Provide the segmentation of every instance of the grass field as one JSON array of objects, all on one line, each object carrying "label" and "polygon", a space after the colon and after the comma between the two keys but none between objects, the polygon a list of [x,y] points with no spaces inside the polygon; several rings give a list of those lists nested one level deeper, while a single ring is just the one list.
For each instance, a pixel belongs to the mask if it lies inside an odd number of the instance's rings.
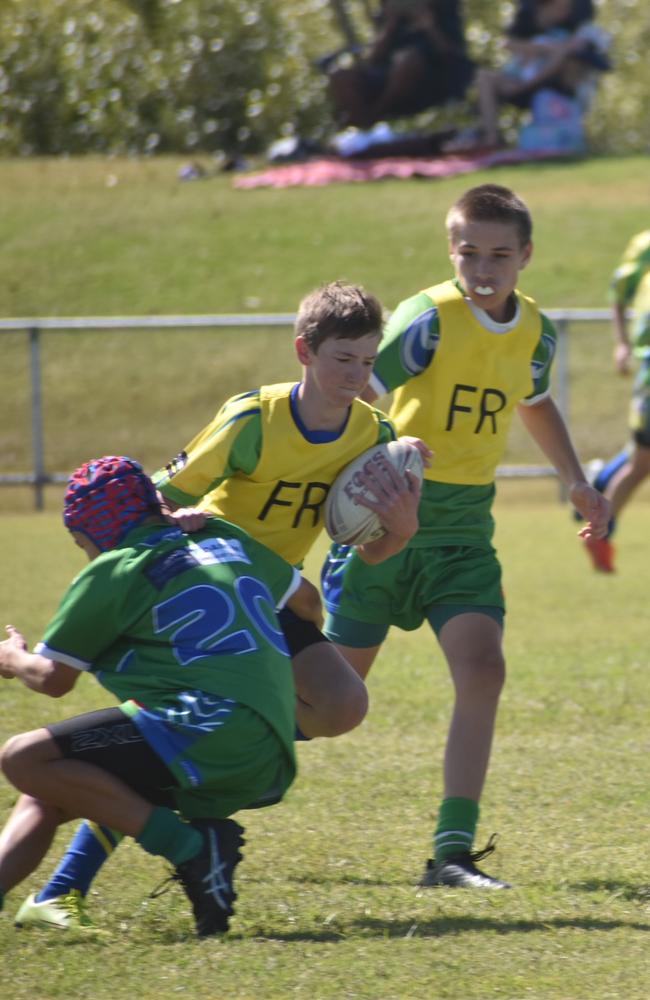
[{"label": "grass field", "polygon": [[[394,181],[281,191],[234,191],[229,176],[185,184],[177,182],[178,159],[0,161],[0,184],[5,195],[0,222],[0,316],[293,312],[308,289],[336,277],[365,283],[391,309],[403,297],[449,273],[443,222],[448,206],[468,186],[489,180],[513,186],[530,203],[535,223],[535,255],[520,284],[545,307],[604,307],[610,274],[630,235],[647,219],[650,205],[646,157],[503,168],[445,181]],[[43,337],[43,396],[47,471],[65,471],[94,453],[126,449],[152,470],[178,451],[229,395],[260,383],[291,378],[297,373],[290,330],[254,331],[52,333]],[[576,326],[571,331],[572,421],[580,454],[586,460],[619,448],[624,431],[628,386],[611,374],[611,334],[607,326]],[[29,359],[25,335],[0,333],[0,472],[24,472],[30,468]],[[535,461],[540,458],[522,435],[514,434],[508,460]],[[0,504],[13,503],[11,491],[1,490]]]},{"label": "grass field", "polygon": [[[71,936],[15,931],[10,920],[24,893],[40,884],[35,877],[10,896],[0,923],[0,949],[5,957],[5,995],[12,1000],[56,1000],[76,994],[107,1000],[230,996],[239,1000],[353,1000],[431,1000],[436,998],[530,1000],[645,1000],[650,969],[650,879],[643,846],[648,817],[648,751],[647,622],[645,600],[647,498],[632,508],[620,532],[620,574],[613,579],[592,575],[574,538],[575,526],[550,487],[505,483],[498,504],[498,544],[504,562],[509,608],[506,644],[509,670],[478,842],[498,831],[500,848],[485,867],[515,882],[512,892],[485,895],[449,890],[418,891],[414,885],[427,854],[440,786],[440,759],[451,702],[446,670],[427,632],[392,635],[370,678],[371,712],[363,726],[346,737],[299,746],[300,777],[284,804],[271,810],[242,814],[249,840],[240,873],[237,915],[227,941],[197,942],[179,890],[152,901],[146,898],[164,872],[163,865],[124,844],[97,880],[90,905],[111,935],[91,942]],[[55,515],[7,515],[0,520],[0,544],[11,573],[2,575],[0,606],[36,640],[64,583],[80,566],[81,555],[66,539]],[[107,703],[97,686],[85,679],[67,700],[48,702],[14,684],[4,684],[0,736]],[[0,808],[4,813],[14,797],[6,786],[0,787]]]},{"label": "grass field", "polygon": [[311,286],[338,276],[367,284],[391,308],[403,296],[448,272],[443,220],[449,205],[468,187],[488,180],[514,187],[529,203],[535,223],[536,254],[523,285],[546,306],[604,305],[608,276],[628,235],[635,232],[648,210],[647,157],[640,156],[498,168],[442,181],[407,180],[306,189],[236,191],[229,175],[181,184],[176,175],[182,160],[164,157],[148,160],[72,159],[0,162],[0,181],[4,195],[0,230],[4,251],[0,264],[0,313],[5,316],[205,313],[290,311]]},{"label": "grass field", "polygon": [[[440,764],[452,697],[446,670],[428,632],[392,633],[370,677],[371,712],[363,727],[343,738],[299,745],[300,777],[282,806],[243,815],[248,839],[232,933],[223,941],[196,942],[184,899],[177,889],[155,901],[148,898],[165,866],[124,844],[96,881],[90,907],[110,935],[93,940],[15,931],[11,920],[23,897],[49,872],[49,865],[10,896],[0,920],[0,951],[4,957],[1,995],[9,1000],[64,1000],[72,995],[111,1000],[231,997],[235,1000],[648,1000],[650,975],[650,877],[644,847],[648,823],[647,540],[650,489],[643,491],[624,518],[618,536],[620,573],[610,579],[591,573],[554,482],[500,482],[496,531],[509,607],[505,644],[509,668],[477,845],[498,831],[498,851],[484,866],[516,885],[510,893],[482,894],[414,888],[427,855],[441,787]],[[175,180],[179,160],[0,162],[4,201],[0,222],[0,312],[15,316],[291,311],[308,288],[337,276],[364,282],[389,306],[448,270],[441,224],[447,207],[468,185],[493,179],[515,187],[534,209],[537,254],[521,285],[545,306],[605,306],[608,277],[626,241],[648,218],[647,158],[502,169],[446,182],[394,182],[313,190],[234,192],[227,177],[182,186]],[[295,375],[289,332],[175,335],[148,334],[56,334],[44,339],[46,451],[50,470],[70,468],[94,454],[127,450],[151,469],[180,449],[230,392]],[[33,514],[29,489],[0,488],[0,613],[36,641],[82,557],[60,528],[60,488],[48,488],[46,512]],[[582,459],[608,454],[624,442],[628,385],[610,374],[610,331],[584,325],[571,333],[571,422]],[[29,468],[28,365],[24,336],[0,334],[0,472]],[[1,684],[0,742],[10,734],[109,703],[97,685],[85,677],[68,699],[40,699],[16,683]],[[540,459],[516,430],[508,454],[515,461]],[[14,793],[0,782],[0,816],[7,815]],[[316,579],[321,552],[314,552],[307,573]],[[53,846],[52,861],[67,841],[64,831]]]}]

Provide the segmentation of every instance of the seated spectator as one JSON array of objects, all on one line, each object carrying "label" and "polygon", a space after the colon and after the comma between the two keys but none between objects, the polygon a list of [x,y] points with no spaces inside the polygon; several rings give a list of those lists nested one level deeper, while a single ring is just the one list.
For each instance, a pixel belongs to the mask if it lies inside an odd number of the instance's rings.
[{"label": "seated spectator", "polygon": [[611,68],[607,56],[608,36],[590,21],[594,12],[591,0],[523,0],[506,34],[505,44],[513,57],[500,70],[481,69],[477,74],[480,127],[469,136],[465,145],[495,147],[500,144],[499,125],[499,107],[503,102],[524,109],[530,109],[540,91],[550,91],[576,101],[576,112],[582,114],[590,102],[597,74]]},{"label": "seated spectator", "polygon": [[595,15],[593,0],[565,0],[561,3],[550,0],[518,0],[513,20],[506,32],[507,37],[514,42],[518,40],[522,43],[547,29],[558,28],[573,32],[582,25],[593,20]]},{"label": "seated spectator", "polygon": [[415,114],[430,107],[443,104],[452,99],[463,97],[473,77],[474,67],[466,52],[462,15],[459,0],[382,0],[377,20],[378,32],[368,52],[359,56],[353,66],[333,68],[329,73],[329,90],[340,125],[368,128],[377,122]]}]

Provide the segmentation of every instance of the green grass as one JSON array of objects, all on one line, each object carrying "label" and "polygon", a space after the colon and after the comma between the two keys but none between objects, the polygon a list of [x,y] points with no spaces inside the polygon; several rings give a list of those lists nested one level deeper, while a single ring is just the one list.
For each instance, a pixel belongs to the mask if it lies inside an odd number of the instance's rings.
[{"label": "green grass", "polygon": [[[647,549],[650,490],[645,489],[626,514],[618,534],[620,573],[613,579],[592,574],[552,482],[507,482],[500,485],[497,540],[504,564],[509,609],[506,637],[509,673],[483,809],[479,843],[498,830],[499,850],[485,867],[515,882],[515,891],[493,895],[414,889],[427,854],[440,791],[442,751],[452,699],[446,669],[427,631],[392,634],[370,677],[371,711],[365,724],[347,737],[299,746],[300,776],[284,804],[245,816],[248,841],[233,932],[223,941],[197,942],[180,892],[147,899],[164,868],[132,845],[123,845],[95,883],[90,907],[112,934],[98,941],[14,931],[11,919],[24,894],[36,888],[50,865],[11,895],[0,921],[3,989],[8,1000],[56,1000],[74,995],[106,1000],[232,997],[236,1000],[488,1000],[645,1000],[650,972],[650,879],[643,845],[648,814]],[[442,225],[446,208],[467,187],[490,179],[511,185],[528,200],[535,218],[536,253],[521,285],[545,307],[605,306],[608,279],[627,239],[648,217],[647,159],[639,157],[499,170],[441,182],[408,181],[307,190],[236,192],[227,176],[190,185],[176,182],[179,160],[0,161],[2,189],[0,311],[13,316],[292,311],[309,287],[337,276],[364,282],[391,308],[400,298],[448,273]],[[152,469],[182,447],[231,392],[297,374],[289,330],[252,332],[57,334],[44,336],[44,396],[48,469],[69,469],[93,454],[126,450]],[[60,527],[60,487],[47,489],[45,513],[33,515],[28,488],[0,489],[0,613],[36,641],[82,558]],[[582,458],[609,454],[624,441],[628,384],[611,375],[609,329],[576,325],[571,334],[572,428]],[[0,335],[0,468],[13,472],[29,468],[28,356],[23,335]],[[69,698],[47,702],[14,683],[2,683],[1,737],[108,703],[98,686],[84,677]],[[515,462],[540,459],[515,427],[508,457]],[[0,812],[5,816],[15,796],[0,784]],[[316,580],[320,553],[314,552],[307,571]],[[65,830],[53,845],[52,861],[66,844]]]},{"label": "green grass", "polygon": [[[71,936],[14,930],[10,919],[26,892],[34,890],[51,865],[10,895],[0,923],[0,944],[10,982],[2,992],[13,1000],[57,1000],[73,993],[108,1000],[230,996],[239,1000],[353,1000],[429,1000],[433,998],[531,1000],[646,1000],[649,967],[650,881],[643,845],[650,800],[647,780],[648,730],[647,640],[644,545],[650,498],[644,495],[630,510],[620,529],[618,576],[612,578],[593,575],[575,538],[575,526],[550,485],[507,483],[499,491],[497,541],[504,564],[509,608],[506,641],[509,668],[478,840],[499,831],[499,850],[484,866],[516,883],[511,893],[485,894],[447,890],[417,891],[415,882],[428,852],[440,786],[440,764],[452,697],[445,667],[428,631],[392,634],[370,677],[371,711],[364,725],[346,737],[299,746],[300,776],[283,805],[241,815],[247,828],[246,858],[240,869],[237,914],[227,940],[196,942],[185,903],[178,889],[154,901],[146,898],[165,868],[125,843],[96,881],[90,905],[111,936],[90,942]],[[81,564],[81,555],[66,538],[54,514],[7,516],[0,521],[0,544],[13,573],[1,581],[0,607],[36,641],[62,587]],[[86,677],[68,699],[47,702],[16,684],[4,684],[0,737],[108,703],[98,686]],[[5,784],[0,789],[0,807],[5,813],[14,796]],[[52,861],[66,842],[64,831],[52,851]],[[320,558],[315,552],[308,569],[313,576]]]},{"label": "green grass", "polygon": [[[443,222],[448,205],[468,186],[490,180],[513,186],[529,202],[535,221],[535,255],[520,284],[545,307],[604,307],[609,276],[629,236],[642,225],[650,205],[645,157],[504,168],[436,182],[413,180],[307,189],[235,191],[228,175],[192,183],[177,182],[179,159],[0,161],[0,183],[5,194],[0,229],[0,314],[7,316],[293,312],[305,291],[336,276],[367,284],[390,309],[403,297],[449,273]],[[152,470],[177,452],[214,413],[226,396],[261,383],[293,378],[298,372],[289,329],[243,331],[56,333],[43,335],[43,385],[47,471],[66,471],[97,452],[128,451]],[[579,452],[585,460],[618,449],[624,438],[628,386],[611,375],[611,332],[604,324],[571,329],[572,423]],[[24,472],[31,468],[27,339],[23,334],[0,334],[0,464],[2,472]],[[523,433],[514,432],[507,461],[539,461],[539,456]],[[22,493],[1,490],[0,508],[21,507]]]},{"label": "green grass", "polygon": [[443,220],[449,205],[468,187],[489,180],[514,187],[529,203],[535,222],[536,254],[523,284],[546,306],[603,306],[609,275],[627,237],[637,230],[648,210],[647,159],[641,156],[502,168],[439,181],[408,180],[306,189],[236,191],[229,175],[191,183],[177,182],[180,159],[126,160],[49,160],[0,162],[0,182],[5,193],[0,230],[4,252],[0,264],[0,311],[5,316],[197,313],[291,311],[310,287],[338,276],[365,283],[390,307],[411,291],[448,272]]}]

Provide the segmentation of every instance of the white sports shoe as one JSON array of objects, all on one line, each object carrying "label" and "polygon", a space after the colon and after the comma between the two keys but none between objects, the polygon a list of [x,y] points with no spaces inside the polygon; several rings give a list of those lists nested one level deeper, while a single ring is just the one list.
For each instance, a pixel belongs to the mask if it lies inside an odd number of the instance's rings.
[{"label": "white sports shoe", "polygon": [[61,930],[80,929],[87,929],[94,930],[94,925],[85,910],[85,900],[78,889],[73,889],[66,895],[52,898],[42,902],[36,902],[35,894],[30,895],[24,902],[17,913],[14,922],[17,927],[29,927],[52,928]]},{"label": "white sports shoe", "polygon": [[599,457],[591,460],[586,464],[585,469],[586,475],[589,483],[593,485],[596,479],[605,467],[605,461]]}]

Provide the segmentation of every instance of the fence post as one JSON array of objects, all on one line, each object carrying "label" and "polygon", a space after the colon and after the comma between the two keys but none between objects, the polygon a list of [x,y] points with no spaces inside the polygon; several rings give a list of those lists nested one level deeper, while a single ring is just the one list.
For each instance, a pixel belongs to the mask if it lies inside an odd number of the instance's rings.
[{"label": "fence post", "polygon": [[45,477],[43,426],[41,372],[40,343],[40,331],[38,327],[31,327],[29,331],[31,387],[31,413],[35,509],[40,510],[44,508],[43,489]]}]

